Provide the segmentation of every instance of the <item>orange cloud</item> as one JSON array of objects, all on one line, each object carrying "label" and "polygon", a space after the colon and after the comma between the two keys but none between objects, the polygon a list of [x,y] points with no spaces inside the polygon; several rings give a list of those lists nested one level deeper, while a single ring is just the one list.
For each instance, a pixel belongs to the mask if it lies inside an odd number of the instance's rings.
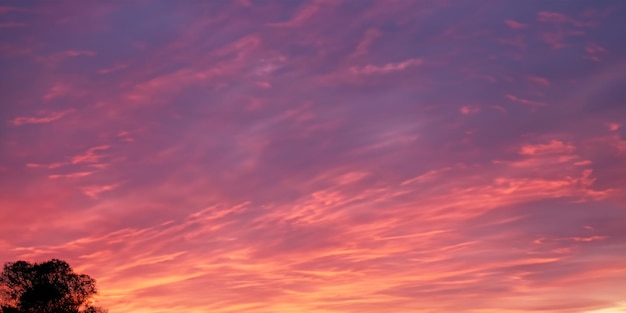
[{"label": "orange cloud", "polygon": [[551,154],[565,154],[572,153],[575,149],[574,145],[564,143],[564,142],[557,140],[552,140],[547,144],[525,145],[520,148],[520,154],[533,156]]}]

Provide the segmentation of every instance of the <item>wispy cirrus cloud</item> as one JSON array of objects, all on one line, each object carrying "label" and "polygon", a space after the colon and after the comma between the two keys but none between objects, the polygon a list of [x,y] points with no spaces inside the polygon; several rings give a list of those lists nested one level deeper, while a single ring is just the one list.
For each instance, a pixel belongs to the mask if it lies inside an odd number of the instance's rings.
[{"label": "wispy cirrus cloud", "polygon": [[369,48],[374,42],[376,38],[382,36],[382,32],[375,28],[369,28],[364,34],[362,40],[358,44],[354,51],[351,55],[351,57],[358,57],[367,54]]},{"label": "wispy cirrus cloud", "polygon": [[300,26],[315,15],[318,14],[324,5],[331,5],[337,2],[333,0],[314,0],[305,4],[295,12],[291,18],[287,21],[283,22],[276,22],[268,24],[274,27],[296,27]]},{"label": "wispy cirrus cloud", "polygon": [[[109,191],[116,189],[119,185],[120,184],[112,184],[108,185],[95,185],[83,187],[81,189],[84,194],[92,198],[97,199],[101,193]],[[77,173],[73,174],[66,175],[63,177],[76,177]],[[90,174],[84,175],[87,172],[81,172],[81,173],[77,175],[80,177],[89,175]]]},{"label": "wispy cirrus cloud", "polygon": [[541,106],[545,105],[545,104],[539,101],[522,98],[519,97],[511,94],[506,94],[505,96],[508,100],[521,104],[534,107]]},{"label": "wispy cirrus cloud", "polygon": [[62,118],[76,111],[70,108],[69,110],[54,112],[41,112],[36,116],[32,116],[28,117],[24,116],[14,118],[11,122],[13,125],[18,126],[28,124],[44,124],[53,122]]},{"label": "wispy cirrus cloud", "polygon": [[422,59],[416,58],[394,63],[389,63],[382,65],[377,65],[369,64],[364,66],[358,67],[353,67],[350,69],[352,73],[359,74],[384,74],[392,72],[404,70],[410,67],[418,66],[423,63]]},{"label": "wispy cirrus cloud", "polygon": [[67,178],[76,178],[88,176],[92,174],[92,172],[74,172],[76,173],[64,174],[54,174],[47,176],[52,179]]},{"label": "wispy cirrus cloud", "polygon": [[89,149],[84,153],[71,157],[71,164],[88,163],[96,163],[100,161],[105,155],[101,154],[100,152],[104,151],[110,148],[110,145],[103,145],[99,146],[96,146]]}]

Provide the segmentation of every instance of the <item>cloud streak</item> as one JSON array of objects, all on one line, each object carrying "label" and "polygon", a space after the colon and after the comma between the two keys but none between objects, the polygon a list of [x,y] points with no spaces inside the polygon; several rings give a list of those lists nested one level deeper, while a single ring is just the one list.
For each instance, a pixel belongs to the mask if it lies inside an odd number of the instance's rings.
[{"label": "cloud streak", "polygon": [[18,126],[28,124],[44,124],[53,122],[62,118],[74,112],[73,109],[62,111],[45,113],[47,112],[41,112],[36,116],[29,116],[31,117],[23,116],[14,118],[11,122],[13,125]]}]

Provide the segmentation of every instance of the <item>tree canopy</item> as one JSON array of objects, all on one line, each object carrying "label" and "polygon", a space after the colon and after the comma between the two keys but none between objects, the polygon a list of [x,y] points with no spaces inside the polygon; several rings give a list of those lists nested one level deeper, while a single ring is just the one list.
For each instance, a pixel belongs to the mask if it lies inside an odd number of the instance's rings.
[{"label": "tree canopy", "polygon": [[19,261],[6,263],[0,276],[0,307],[2,313],[93,313],[106,311],[91,304],[92,297],[97,294],[97,290],[94,279],[84,274],[76,274],[66,261],[55,259],[40,263],[31,263],[24,261]]}]

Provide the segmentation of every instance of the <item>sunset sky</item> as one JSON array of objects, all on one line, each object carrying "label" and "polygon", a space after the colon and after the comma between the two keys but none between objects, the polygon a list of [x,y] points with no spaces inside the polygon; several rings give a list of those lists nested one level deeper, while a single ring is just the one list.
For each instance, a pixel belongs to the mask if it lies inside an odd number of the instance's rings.
[{"label": "sunset sky", "polygon": [[586,1],[502,0],[368,0],[0,1],[0,261],[64,259],[76,270],[96,278],[100,291],[96,302],[113,313],[301,313],[519,313],[524,312],[603,313],[626,312],[626,2],[619,0]]}]

